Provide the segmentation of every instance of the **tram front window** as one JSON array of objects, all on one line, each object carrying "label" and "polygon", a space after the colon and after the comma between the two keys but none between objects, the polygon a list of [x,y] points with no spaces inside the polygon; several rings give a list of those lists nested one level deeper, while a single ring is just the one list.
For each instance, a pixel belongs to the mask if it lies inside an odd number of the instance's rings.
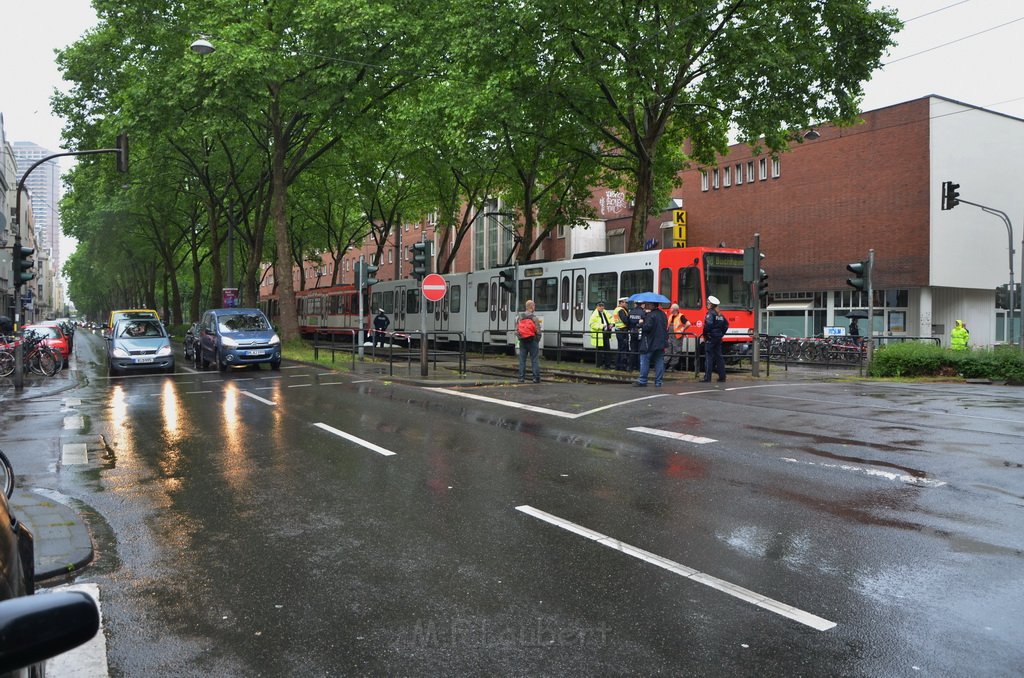
[{"label": "tram front window", "polygon": [[750,296],[750,284],[743,282],[743,255],[739,253],[710,253],[705,255],[705,272],[707,284],[707,294],[715,296],[721,301],[721,309],[751,309]]}]

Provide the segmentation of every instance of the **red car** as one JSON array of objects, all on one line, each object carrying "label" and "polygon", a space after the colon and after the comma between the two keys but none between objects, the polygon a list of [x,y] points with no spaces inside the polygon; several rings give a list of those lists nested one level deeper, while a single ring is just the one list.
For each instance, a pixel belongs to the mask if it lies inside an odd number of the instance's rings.
[{"label": "red car", "polygon": [[43,338],[43,343],[59,351],[63,359],[63,366],[67,367],[69,362],[70,352],[69,341],[58,324],[33,324],[31,325],[25,325],[23,329],[27,332],[31,331]]}]

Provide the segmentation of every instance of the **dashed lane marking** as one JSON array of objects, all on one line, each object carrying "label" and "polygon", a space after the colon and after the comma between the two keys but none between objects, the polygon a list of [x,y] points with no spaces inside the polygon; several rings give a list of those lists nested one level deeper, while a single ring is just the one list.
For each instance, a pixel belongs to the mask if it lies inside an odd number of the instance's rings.
[{"label": "dashed lane marking", "polygon": [[86,443],[67,443],[62,446],[61,464],[64,466],[75,465],[81,465],[88,464],[87,447]]},{"label": "dashed lane marking", "polygon": [[353,435],[345,432],[323,423],[318,422],[313,425],[316,427],[367,448],[384,456],[394,456],[396,453]]},{"label": "dashed lane marking", "polygon": [[742,600],[820,631],[825,631],[835,627],[836,623],[825,619],[718,578],[610,537],[527,505],[522,505],[515,508],[521,512],[596,542],[601,545],[634,557]]},{"label": "dashed lane marking", "polygon": [[946,485],[946,481],[917,477],[912,475],[896,473],[849,464],[835,464],[806,461],[783,457],[781,461],[801,464],[858,473],[874,477],[879,477],[912,485],[928,487],[940,487]]},{"label": "dashed lane marking", "polygon": [[249,391],[243,390],[238,391],[243,395],[268,405],[277,405],[274,401],[263,398],[254,394]]},{"label": "dashed lane marking", "polygon": [[646,427],[630,427],[628,430],[662,437],[674,439],[697,444],[704,444],[716,442],[718,440],[709,438],[671,431],[655,429]]}]

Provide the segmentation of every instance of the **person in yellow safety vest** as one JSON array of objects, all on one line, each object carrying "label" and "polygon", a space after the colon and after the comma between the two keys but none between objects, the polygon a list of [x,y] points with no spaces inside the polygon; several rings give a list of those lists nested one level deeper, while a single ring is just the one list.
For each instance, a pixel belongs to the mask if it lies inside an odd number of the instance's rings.
[{"label": "person in yellow safety vest", "polygon": [[968,350],[969,346],[969,332],[962,320],[957,319],[950,336],[950,347],[954,350]]},{"label": "person in yellow safety vest", "polygon": [[628,369],[630,360],[630,338],[628,317],[629,313],[628,306],[628,299],[624,297],[619,298],[617,306],[612,311],[612,316],[617,347],[616,359],[614,369],[617,371],[625,371]]},{"label": "person in yellow safety vest", "polygon": [[589,320],[592,344],[595,349],[595,366],[599,368],[612,368],[611,354],[609,353],[611,332],[614,326],[612,314],[606,311],[604,302],[598,302]]},{"label": "person in yellow safety vest", "polygon": [[670,363],[672,356],[677,357],[677,362],[674,370],[679,371],[683,369],[683,355],[685,330],[691,326],[690,322],[680,311],[678,304],[673,303],[670,308],[670,312],[668,318],[669,340],[670,352],[666,357],[666,368]]}]

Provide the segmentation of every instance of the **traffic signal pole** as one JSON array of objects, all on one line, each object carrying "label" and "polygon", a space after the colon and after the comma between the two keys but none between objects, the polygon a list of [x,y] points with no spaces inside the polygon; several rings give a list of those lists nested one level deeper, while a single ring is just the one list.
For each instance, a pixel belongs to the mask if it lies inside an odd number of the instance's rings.
[{"label": "traffic signal pole", "polygon": [[[16,191],[16,205],[14,217],[15,233],[15,247],[19,248],[19,258],[21,250],[21,195],[28,177],[37,167],[46,162],[59,157],[87,155],[106,153],[117,153],[117,171],[126,173],[128,169],[128,135],[123,132],[118,135],[116,148],[88,150],[58,153],[46,156],[33,163],[24,173],[18,183]],[[22,342],[18,341],[15,348],[15,369],[14,382],[15,390],[19,391],[24,388],[24,359]],[[17,332],[20,322],[20,288],[23,281],[19,277],[20,271],[14,271],[15,313],[14,326]]]}]

